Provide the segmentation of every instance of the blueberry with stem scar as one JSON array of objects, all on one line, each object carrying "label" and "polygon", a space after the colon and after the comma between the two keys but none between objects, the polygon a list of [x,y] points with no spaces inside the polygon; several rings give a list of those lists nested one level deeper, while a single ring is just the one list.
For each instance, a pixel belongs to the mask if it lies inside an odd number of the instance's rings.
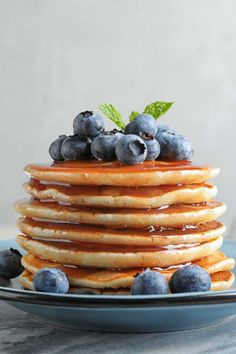
[{"label": "blueberry with stem scar", "polygon": [[103,132],[104,132],[105,128],[104,121],[102,117],[97,114],[92,112],[93,111],[84,111],[86,112],[82,112],[75,117],[73,122],[73,126],[74,134],[79,136],[80,137],[84,138],[89,137],[94,137]]},{"label": "blueberry with stem scar", "polygon": [[144,141],[139,137],[139,136],[131,134],[129,135],[125,135],[118,140],[115,150],[117,159],[121,162],[123,163],[130,164],[136,164],[141,163],[146,159],[147,153],[147,148]]}]

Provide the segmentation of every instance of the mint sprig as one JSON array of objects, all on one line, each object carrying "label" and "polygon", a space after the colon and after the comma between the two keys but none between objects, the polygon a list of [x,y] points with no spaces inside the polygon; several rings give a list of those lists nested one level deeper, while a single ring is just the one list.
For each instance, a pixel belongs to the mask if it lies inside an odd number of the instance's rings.
[{"label": "mint sprig", "polygon": [[[109,103],[105,103],[100,105],[99,104],[99,109],[122,130],[124,129],[126,125],[121,114],[115,106]],[[173,104],[173,102],[156,101],[146,106],[143,112],[143,113],[150,114],[153,118],[158,119],[168,111],[169,109]],[[129,117],[130,122],[134,120],[140,113],[137,111],[132,111]]]},{"label": "mint sprig", "polygon": [[123,120],[121,113],[118,111],[116,107],[111,104],[105,103],[100,105],[99,104],[99,109],[111,120],[121,129],[123,130],[124,129],[126,124],[125,123]]},{"label": "mint sprig", "polygon": [[133,121],[140,113],[136,111],[132,111],[129,117],[129,121]]},{"label": "mint sprig", "polygon": [[143,113],[149,114],[153,116],[156,119],[158,119],[169,110],[170,107],[172,106],[173,102],[169,102],[157,101],[146,106],[144,111]]}]

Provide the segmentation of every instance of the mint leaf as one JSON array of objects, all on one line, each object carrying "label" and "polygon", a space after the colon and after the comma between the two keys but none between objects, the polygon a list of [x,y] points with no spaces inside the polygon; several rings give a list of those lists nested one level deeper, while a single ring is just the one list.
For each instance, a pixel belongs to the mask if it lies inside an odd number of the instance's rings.
[{"label": "mint leaf", "polygon": [[121,113],[118,111],[116,107],[115,107],[111,104],[104,103],[99,106],[99,109],[111,120],[121,129],[124,129],[125,125],[126,125],[124,121],[123,120]]},{"label": "mint leaf", "polygon": [[129,117],[129,121],[133,121],[140,113],[136,111],[132,111]]},{"label": "mint leaf", "polygon": [[171,106],[172,106],[173,102],[169,102],[157,101],[158,102],[154,102],[146,106],[144,113],[152,115],[155,119],[157,119],[168,111]]}]

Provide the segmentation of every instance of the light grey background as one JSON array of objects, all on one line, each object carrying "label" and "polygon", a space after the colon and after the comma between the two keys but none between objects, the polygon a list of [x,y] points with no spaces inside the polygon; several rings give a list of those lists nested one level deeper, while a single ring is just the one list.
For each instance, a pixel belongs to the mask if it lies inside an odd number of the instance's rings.
[{"label": "light grey background", "polygon": [[146,104],[154,100],[174,100],[175,104],[169,113],[161,120],[173,125],[182,133],[190,137],[195,149],[194,160],[220,166],[221,174],[215,181],[219,188],[218,200],[223,200],[228,206],[228,211],[224,219],[228,226],[228,236],[233,237],[236,227],[233,223],[235,215],[235,190],[236,170],[235,166],[236,74],[236,2],[232,0],[220,1],[212,0],[112,0],[1,0],[0,5],[0,130],[1,172],[0,221],[2,225],[13,224],[17,218],[12,208],[12,202],[24,195],[20,185],[25,179],[22,169],[26,163],[49,161],[48,145],[60,133],[71,133],[72,119],[78,112],[88,109],[96,109],[97,103],[112,102],[126,115],[133,109],[141,110]]}]

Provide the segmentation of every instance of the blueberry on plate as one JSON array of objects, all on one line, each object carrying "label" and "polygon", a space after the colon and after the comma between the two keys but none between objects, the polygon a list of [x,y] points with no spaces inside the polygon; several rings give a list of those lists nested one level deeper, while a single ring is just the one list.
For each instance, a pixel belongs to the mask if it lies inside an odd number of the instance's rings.
[{"label": "blueberry on plate", "polygon": [[146,145],[147,149],[147,153],[146,160],[156,160],[159,155],[161,150],[159,142],[154,138],[152,137],[148,137],[143,139]]},{"label": "blueberry on plate", "polygon": [[21,264],[21,260],[22,256],[18,250],[12,248],[0,251],[0,276],[1,276],[7,279],[11,279],[16,277],[21,274],[24,269],[22,265]]},{"label": "blueberry on plate", "polygon": [[134,295],[146,295],[163,294],[167,294],[168,292],[168,283],[164,275],[159,272],[155,271],[151,271],[150,269],[146,269],[143,273],[137,275],[135,278],[131,288],[131,294]]},{"label": "blueberry on plate", "polygon": [[193,149],[189,139],[179,134],[171,133],[167,131],[159,135],[157,138],[161,148],[161,152],[159,158],[165,160],[190,160],[193,154]]},{"label": "blueberry on plate", "polygon": [[86,112],[82,112],[75,117],[73,122],[73,126],[74,134],[79,136],[80,137],[94,137],[103,132],[105,128],[104,121],[102,117],[97,114],[92,112],[93,111],[84,111]]},{"label": "blueberry on plate", "polygon": [[132,121],[126,125],[125,130],[124,129],[125,134],[136,134],[134,135],[142,136],[143,134],[147,134],[153,136],[154,138],[157,132],[157,126],[156,121],[151,115],[145,114],[140,114]]},{"label": "blueberry on plate", "polygon": [[63,161],[64,159],[61,153],[61,148],[63,141],[68,137],[65,135],[60,135],[56,140],[52,142],[49,148],[49,153],[51,157],[54,161]]},{"label": "blueberry on plate", "polygon": [[115,149],[118,141],[123,135],[123,134],[119,132],[115,133],[111,132],[106,132],[108,133],[101,134],[93,140],[91,147],[91,152],[94,157],[99,160],[107,161],[111,161],[115,159],[116,159]]},{"label": "blueberry on plate", "polygon": [[157,137],[161,134],[165,132],[174,133],[176,133],[176,130],[173,128],[165,124],[159,124],[157,127],[156,139],[157,139]]},{"label": "blueberry on plate", "polygon": [[211,287],[211,279],[207,271],[199,266],[197,265],[187,265],[173,273],[171,277],[169,285],[170,285],[170,289],[172,293],[197,292],[204,291],[209,291]]},{"label": "blueberry on plate", "polygon": [[69,282],[67,277],[66,274],[59,269],[55,268],[41,268],[36,274],[33,281],[33,285],[35,290],[37,291],[55,293],[64,294],[68,292],[69,288]]},{"label": "blueberry on plate", "polygon": [[125,135],[119,139],[116,145],[115,151],[117,159],[121,162],[127,164],[134,164],[141,163],[146,159],[147,153],[147,148],[145,143],[140,137],[136,135],[131,134],[129,135]]},{"label": "blueberry on plate", "polygon": [[81,138],[75,135],[74,136],[70,136],[66,139],[64,140],[62,144],[61,151],[62,155],[65,160],[78,160],[89,159],[91,156],[91,151],[90,146],[91,148],[91,143],[89,139],[85,138]]}]

